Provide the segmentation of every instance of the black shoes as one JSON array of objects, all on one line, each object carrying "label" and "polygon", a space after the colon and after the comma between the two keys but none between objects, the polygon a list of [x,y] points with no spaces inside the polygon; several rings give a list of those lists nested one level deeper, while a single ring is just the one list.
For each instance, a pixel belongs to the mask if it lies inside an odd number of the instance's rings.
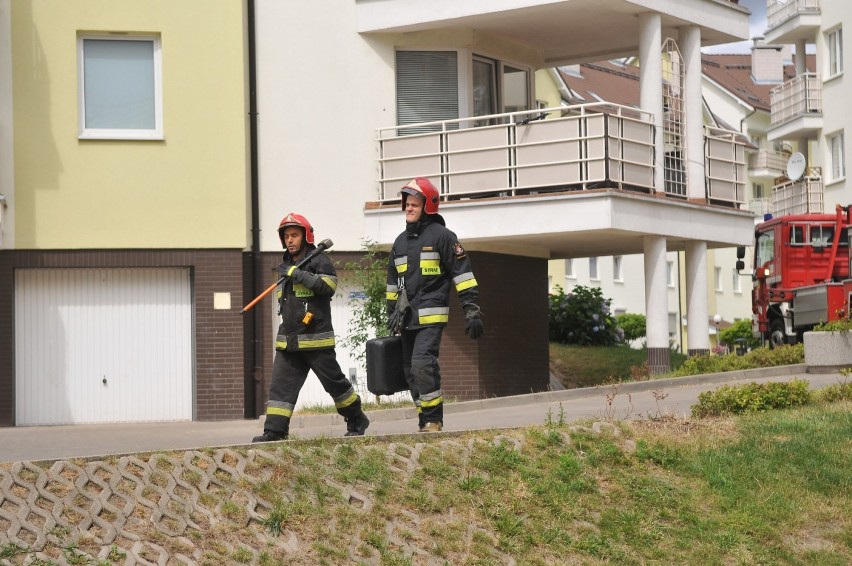
[{"label": "black shoes", "polygon": [[263,435],[257,436],[252,439],[252,443],[273,442],[273,441],[288,440],[288,433],[265,430]]},{"label": "black shoes", "polygon": [[363,436],[370,423],[370,422],[366,415],[362,412],[358,417],[345,418],[347,425],[347,431],[344,436]]}]

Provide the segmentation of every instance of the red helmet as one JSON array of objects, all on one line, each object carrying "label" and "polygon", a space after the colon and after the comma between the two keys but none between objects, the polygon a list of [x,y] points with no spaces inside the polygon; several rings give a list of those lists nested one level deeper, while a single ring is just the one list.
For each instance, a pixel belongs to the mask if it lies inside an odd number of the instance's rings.
[{"label": "red helmet", "polygon": [[302,228],[306,242],[309,244],[314,244],[314,231],[310,223],[304,216],[293,213],[288,213],[281,221],[278,229],[279,237],[282,243],[282,246],[286,247],[283,232],[286,227],[295,226]]},{"label": "red helmet", "polygon": [[405,208],[407,195],[419,195],[425,199],[424,210],[427,214],[437,214],[439,203],[439,193],[436,187],[426,177],[416,177],[403,187],[400,192],[402,196],[402,209],[404,212]]}]

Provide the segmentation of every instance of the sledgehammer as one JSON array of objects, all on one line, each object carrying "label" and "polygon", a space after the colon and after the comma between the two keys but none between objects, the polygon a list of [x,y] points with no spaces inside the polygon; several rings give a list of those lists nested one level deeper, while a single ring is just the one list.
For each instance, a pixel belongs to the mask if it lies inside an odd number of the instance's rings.
[{"label": "sledgehammer", "polygon": [[[325,239],[318,244],[316,248],[312,251],[294,267],[299,268],[303,266],[321,252],[332,247],[334,243],[329,239]],[[269,294],[289,276],[285,275],[265,290],[248,304],[239,313],[243,314],[248,311]]]}]

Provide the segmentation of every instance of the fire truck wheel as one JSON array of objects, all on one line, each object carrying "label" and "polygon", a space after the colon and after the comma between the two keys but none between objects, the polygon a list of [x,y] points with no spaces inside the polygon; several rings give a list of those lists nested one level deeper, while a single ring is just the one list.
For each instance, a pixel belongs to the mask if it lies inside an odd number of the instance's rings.
[{"label": "fire truck wheel", "polygon": [[770,348],[775,348],[786,344],[785,329],[783,319],[776,318],[770,323],[769,342]]}]

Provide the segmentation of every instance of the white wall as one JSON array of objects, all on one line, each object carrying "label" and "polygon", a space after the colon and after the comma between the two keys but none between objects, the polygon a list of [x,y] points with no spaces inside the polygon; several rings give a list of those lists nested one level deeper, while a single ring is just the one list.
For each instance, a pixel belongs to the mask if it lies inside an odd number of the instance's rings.
[{"label": "white wall", "polygon": [[256,5],[257,37],[259,170],[261,247],[263,251],[279,250],[281,246],[276,231],[280,219],[288,212],[298,212],[305,215],[316,228],[318,239],[332,238],[338,251],[360,249],[363,230],[363,203],[377,198],[375,128],[395,124],[394,50],[392,45],[356,34],[356,3],[319,0],[308,2],[282,2],[278,0],[258,0]]}]

